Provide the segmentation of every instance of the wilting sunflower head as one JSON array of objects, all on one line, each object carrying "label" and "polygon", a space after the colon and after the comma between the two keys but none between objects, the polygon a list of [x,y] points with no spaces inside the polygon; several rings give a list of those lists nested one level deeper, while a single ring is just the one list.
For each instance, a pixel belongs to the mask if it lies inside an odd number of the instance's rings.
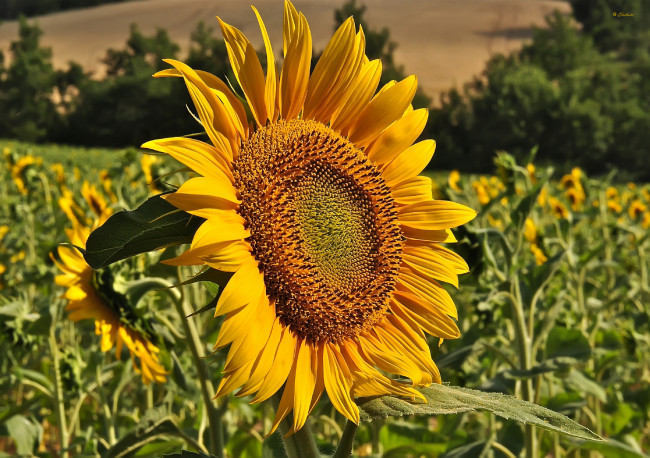
[{"label": "wilting sunflower head", "polygon": [[[108,269],[94,272],[77,249],[67,246],[61,246],[57,248],[58,259],[51,253],[51,258],[63,273],[55,278],[56,283],[67,288],[63,296],[67,301],[66,311],[70,320],[75,321],[90,319],[95,320],[95,333],[101,337],[100,351],[106,352],[117,346],[116,354],[119,359],[123,344],[129,349],[135,371],[141,374],[143,383],[148,384],[153,381],[161,383],[166,380],[166,371],[159,362],[158,354],[159,350],[151,341],[152,336],[150,324],[138,316],[125,297],[114,289],[112,272]],[[84,182],[82,193],[87,208],[95,214],[95,218],[90,220],[90,226],[84,225],[86,212],[77,204],[69,191],[59,202],[61,208],[71,220],[73,227],[66,230],[70,243],[83,249],[92,229],[103,223],[113,211],[106,204],[104,197],[94,187]]]},{"label": "wilting sunflower head", "polygon": [[426,125],[427,109],[413,110],[411,103],[417,87],[414,76],[379,87],[382,63],[366,58],[364,33],[351,18],[339,27],[310,75],[311,35],[306,19],[287,1],[284,8],[283,46],[284,62],[278,75],[274,55],[263,21],[254,8],[264,39],[267,65],[265,73],[252,45],[240,31],[220,20],[233,70],[241,89],[241,100],[218,76],[192,69],[179,61],[167,60],[173,67],[154,76],[183,77],[209,141],[173,137],[149,142],[142,147],[169,154],[200,175],[185,182],[176,192],[164,196],[169,202],[188,213],[205,218],[187,251],[167,263],[175,265],[202,265],[234,273],[217,302],[215,315],[226,315],[215,348],[230,345],[218,396],[241,387],[237,395],[255,394],[252,402],[263,401],[284,387],[273,429],[293,410],[293,431],[300,429],[324,390],[336,408],[351,421],[359,422],[359,412],[353,397],[389,394],[414,398],[420,394],[409,386],[386,377],[381,371],[409,378],[415,387],[441,381],[423,332],[445,339],[459,337],[455,305],[439,280],[458,286],[457,275],[468,270],[463,259],[439,244],[455,241],[449,229],[471,220],[477,213],[463,205],[432,199],[432,180],[419,175],[432,157],[436,143],[429,139],[414,144]]}]

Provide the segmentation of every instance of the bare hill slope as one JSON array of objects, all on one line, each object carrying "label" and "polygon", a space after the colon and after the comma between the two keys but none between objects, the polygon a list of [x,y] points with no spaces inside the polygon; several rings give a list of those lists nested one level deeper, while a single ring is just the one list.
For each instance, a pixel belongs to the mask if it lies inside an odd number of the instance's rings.
[{"label": "bare hill slope", "polygon": [[[406,71],[417,75],[422,87],[431,95],[455,85],[459,86],[481,71],[486,60],[491,54],[515,50],[532,35],[532,24],[543,26],[545,15],[556,9],[568,13],[570,9],[568,2],[547,0],[365,0],[367,22],[374,28],[389,27],[394,41],[398,43],[396,61],[405,66]],[[55,67],[64,67],[68,61],[73,60],[101,75],[102,71],[100,61],[108,48],[123,48],[129,33],[130,23],[137,23],[143,32],[149,34],[159,27],[165,28],[184,51],[188,47],[190,33],[201,19],[218,30],[216,15],[243,30],[256,47],[261,47],[262,41],[255,17],[249,6],[253,2],[263,16],[278,56],[281,52],[282,2],[278,0],[140,0],[48,15],[36,19],[44,32],[43,44],[52,48]],[[333,30],[333,10],[341,6],[344,0],[295,0],[295,6],[306,15],[311,27],[315,49],[322,50]],[[17,39],[17,21],[0,24],[0,49],[6,50],[10,42]]]}]

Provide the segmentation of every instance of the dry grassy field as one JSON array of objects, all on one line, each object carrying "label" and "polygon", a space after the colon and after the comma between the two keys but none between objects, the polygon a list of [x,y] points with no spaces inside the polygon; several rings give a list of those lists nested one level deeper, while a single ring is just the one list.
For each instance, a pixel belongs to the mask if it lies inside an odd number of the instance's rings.
[{"label": "dry grassy field", "polygon": [[[454,85],[461,85],[482,70],[485,61],[494,53],[507,52],[520,47],[532,34],[532,25],[544,25],[544,16],[556,9],[567,13],[570,8],[566,1],[534,0],[465,0],[461,1],[441,0],[364,0],[368,8],[366,16],[372,28],[388,27],[398,47],[395,54],[397,61],[405,66],[407,72],[416,74],[427,94],[435,94]],[[157,27],[163,27],[183,49],[188,46],[190,33],[201,19],[217,28],[216,15],[241,29],[257,46],[261,46],[261,36],[254,15],[248,5],[253,1],[229,0],[140,0],[43,16],[36,19],[44,32],[43,43],[52,48],[54,65],[62,68],[72,59],[101,77],[102,72],[100,60],[107,48],[122,48],[128,35],[130,23],[138,23],[144,33],[150,33]],[[306,15],[312,30],[314,47],[318,50],[323,48],[333,29],[333,11],[342,5],[343,0],[295,0],[296,7]],[[278,0],[254,0],[264,19],[277,51],[281,43],[282,2]],[[10,42],[17,38],[17,22],[9,21],[0,25],[0,49],[6,50]]]}]

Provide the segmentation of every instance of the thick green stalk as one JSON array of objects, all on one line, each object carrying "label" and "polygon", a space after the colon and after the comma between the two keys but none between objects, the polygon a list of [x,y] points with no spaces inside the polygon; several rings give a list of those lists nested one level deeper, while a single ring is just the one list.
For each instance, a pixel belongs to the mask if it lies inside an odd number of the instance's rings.
[{"label": "thick green stalk", "polygon": [[[513,291],[511,298],[515,320],[515,327],[517,336],[519,363],[520,369],[529,371],[532,367],[532,356],[531,352],[532,340],[528,333],[526,319],[519,284],[519,278],[515,273],[511,278],[511,283]],[[527,424],[525,427],[525,445],[527,458],[538,458],[537,439],[534,427]],[[534,399],[533,381],[530,377],[522,381],[522,399],[533,403]]]},{"label": "thick green stalk", "polygon": [[[187,342],[190,348],[194,362],[196,366],[199,382],[204,403],[208,416],[209,427],[210,451],[218,456],[223,456],[223,451],[222,418],[215,406],[213,400],[215,392],[212,384],[210,380],[203,350],[203,345],[200,339],[195,323],[186,317],[193,312],[186,300],[184,293],[184,287],[180,286],[180,294],[174,296],[174,301],[175,306],[183,325]],[[179,269],[179,279],[182,279]]]},{"label": "thick green stalk", "polygon": [[53,323],[50,330],[50,336],[49,340],[50,348],[53,360],[54,382],[54,398],[55,408],[58,426],[59,438],[59,442],[61,450],[61,458],[67,458],[68,454],[67,450],[69,443],[68,427],[66,422],[65,409],[60,371],[60,359],[55,334],[55,323]]},{"label": "thick green stalk", "polygon": [[[290,421],[291,415],[289,415],[280,422],[278,429],[283,438],[286,453],[288,458],[320,458],[320,453],[317,447],[311,430],[310,419],[308,418],[303,427],[290,436],[285,437],[291,428],[292,422]],[[271,398],[272,403],[275,411],[277,411],[281,397],[279,393],[275,393]]]},{"label": "thick green stalk", "polygon": [[345,428],[338,446],[332,458],[346,458],[350,456],[353,450],[354,438],[358,425],[348,420],[346,423]]}]

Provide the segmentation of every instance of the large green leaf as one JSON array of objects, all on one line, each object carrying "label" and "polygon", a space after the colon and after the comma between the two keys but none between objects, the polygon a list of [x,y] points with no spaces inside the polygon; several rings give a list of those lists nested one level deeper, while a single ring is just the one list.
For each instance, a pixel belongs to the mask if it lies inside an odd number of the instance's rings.
[{"label": "large green leaf", "polygon": [[39,442],[43,432],[40,425],[21,415],[15,415],[6,421],[6,426],[10,436],[13,438],[16,445],[16,450],[18,454],[31,456],[35,449],[38,442]]},{"label": "large green leaf", "polygon": [[548,333],[546,344],[546,358],[551,359],[555,358],[568,357],[585,360],[591,356],[591,346],[586,336],[579,329],[570,329],[557,326]]},{"label": "large green leaf", "polygon": [[359,403],[362,422],[390,416],[417,415],[431,415],[450,414],[482,410],[489,411],[499,416],[579,438],[598,441],[603,439],[597,435],[581,425],[558,413],[532,403],[521,400],[511,396],[498,393],[489,393],[465,388],[434,384],[430,387],[418,389],[425,397],[428,402],[420,403],[412,403],[390,396],[363,399]]},{"label": "large green leaf", "polygon": [[179,210],[159,196],[155,196],[150,198],[135,210],[131,211],[121,211],[111,216],[105,223],[90,234],[86,246],[84,257],[87,263],[94,269],[100,269],[120,260],[128,258],[138,254],[159,249],[171,245],[190,242],[195,232],[204,220]]}]

